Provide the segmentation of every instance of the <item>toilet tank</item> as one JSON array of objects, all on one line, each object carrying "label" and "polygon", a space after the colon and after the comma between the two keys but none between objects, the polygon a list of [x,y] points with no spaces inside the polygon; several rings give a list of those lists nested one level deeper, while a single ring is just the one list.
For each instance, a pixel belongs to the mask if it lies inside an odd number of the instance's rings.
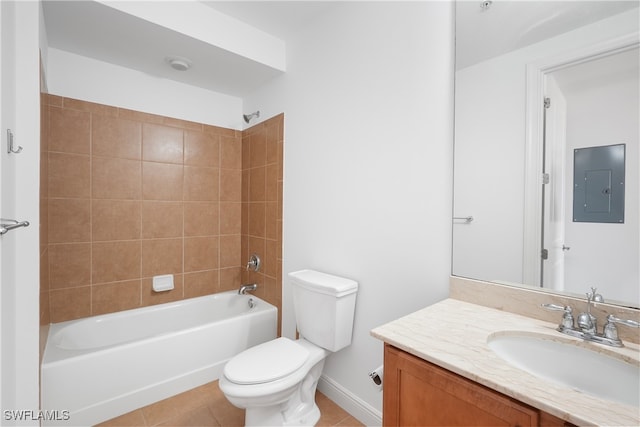
[{"label": "toilet tank", "polygon": [[295,272],[289,273],[292,286],[293,302],[298,331],[307,341],[333,352],[337,351],[347,346],[351,343],[358,283],[352,280],[312,270],[302,270]]}]

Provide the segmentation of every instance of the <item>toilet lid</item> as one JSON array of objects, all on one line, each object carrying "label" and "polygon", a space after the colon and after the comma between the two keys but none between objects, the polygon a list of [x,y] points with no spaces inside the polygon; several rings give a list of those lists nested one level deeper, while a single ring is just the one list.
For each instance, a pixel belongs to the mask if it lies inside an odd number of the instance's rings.
[{"label": "toilet lid", "polygon": [[286,376],[300,368],[308,358],[309,354],[308,350],[288,338],[282,337],[248,349],[235,356],[225,365],[224,372],[225,377],[235,384],[258,384],[277,380]]}]

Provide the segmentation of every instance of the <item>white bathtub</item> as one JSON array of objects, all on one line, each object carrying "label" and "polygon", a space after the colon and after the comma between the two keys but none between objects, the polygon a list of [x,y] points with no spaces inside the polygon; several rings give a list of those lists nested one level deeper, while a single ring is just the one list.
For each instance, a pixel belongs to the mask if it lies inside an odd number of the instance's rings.
[{"label": "white bathtub", "polygon": [[51,325],[41,367],[41,409],[51,413],[70,414],[56,420],[43,422],[43,425],[93,425],[214,380],[218,379],[227,360],[247,348],[277,338],[277,308],[253,295],[238,295],[236,291],[232,291],[170,303],[60,323]]}]

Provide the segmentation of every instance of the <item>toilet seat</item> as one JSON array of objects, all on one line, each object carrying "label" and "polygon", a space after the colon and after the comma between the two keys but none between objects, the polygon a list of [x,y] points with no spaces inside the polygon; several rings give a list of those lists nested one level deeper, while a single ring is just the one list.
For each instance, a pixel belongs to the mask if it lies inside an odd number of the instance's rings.
[{"label": "toilet seat", "polygon": [[309,352],[306,348],[287,338],[281,337],[246,350],[235,356],[225,365],[224,376],[230,381],[236,384],[262,384],[277,380],[285,377],[302,367],[309,357]]}]

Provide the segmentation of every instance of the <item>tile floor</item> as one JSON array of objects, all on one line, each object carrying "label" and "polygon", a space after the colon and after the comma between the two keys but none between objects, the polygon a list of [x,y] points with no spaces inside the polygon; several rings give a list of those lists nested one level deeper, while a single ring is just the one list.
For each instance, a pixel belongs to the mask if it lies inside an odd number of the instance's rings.
[{"label": "tile floor", "polygon": [[[228,402],[218,387],[218,382],[214,381],[194,389],[136,410],[98,425],[102,427],[131,426],[137,427],[156,426],[190,426],[194,427],[217,426],[227,427],[244,425],[244,411],[235,407]],[[321,417],[316,426],[364,426],[362,424],[321,393],[317,391],[316,400],[321,412]]]}]

